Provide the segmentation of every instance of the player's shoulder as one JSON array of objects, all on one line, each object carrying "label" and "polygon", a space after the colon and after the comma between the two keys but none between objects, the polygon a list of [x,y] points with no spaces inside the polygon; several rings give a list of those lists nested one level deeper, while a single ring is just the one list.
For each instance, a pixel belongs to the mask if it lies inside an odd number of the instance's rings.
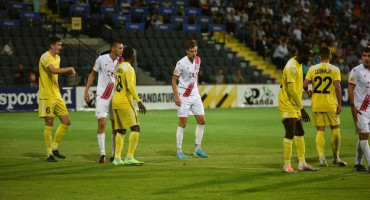
[{"label": "player's shoulder", "polygon": [[97,59],[97,61],[100,61],[107,60],[109,56],[109,54],[102,54],[104,55],[100,55]]},{"label": "player's shoulder", "polygon": [[190,63],[189,58],[188,60],[186,55],[185,57],[181,58],[177,63],[176,65],[179,66],[183,66],[188,64],[189,61]]},{"label": "player's shoulder", "polygon": [[51,58],[51,54],[47,51],[45,52],[41,55],[41,59],[50,59]]},{"label": "player's shoulder", "polygon": [[360,71],[365,69],[363,65],[364,64],[362,64],[355,66],[351,71],[353,72]]}]

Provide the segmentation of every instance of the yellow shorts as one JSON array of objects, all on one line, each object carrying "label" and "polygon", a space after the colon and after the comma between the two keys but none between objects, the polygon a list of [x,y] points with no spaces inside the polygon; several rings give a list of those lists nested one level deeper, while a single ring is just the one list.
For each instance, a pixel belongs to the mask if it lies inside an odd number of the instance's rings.
[{"label": "yellow shorts", "polygon": [[113,115],[115,123],[114,128],[115,130],[122,129],[127,129],[133,126],[139,125],[139,122],[138,115],[135,108],[133,107],[129,107],[131,108],[121,109],[113,109]]},{"label": "yellow shorts", "polygon": [[313,112],[312,123],[312,125],[319,126],[333,126],[340,125],[340,120],[339,115],[335,114],[335,112]]},{"label": "yellow shorts", "polygon": [[295,118],[300,119],[302,118],[301,113],[301,111],[300,110],[294,111],[289,111],[291,112],[285,111],[280,110],[281,120],[281,121],[285,121],[283,120],[290,118]]},{"label": "yellow shorts", "polygon": [[48,117],[52,117],[59,116],[68,115],[68,111],[65,103],[63,99],[61,98],[57,99],[39,99],[39,117],[41,118]]}]

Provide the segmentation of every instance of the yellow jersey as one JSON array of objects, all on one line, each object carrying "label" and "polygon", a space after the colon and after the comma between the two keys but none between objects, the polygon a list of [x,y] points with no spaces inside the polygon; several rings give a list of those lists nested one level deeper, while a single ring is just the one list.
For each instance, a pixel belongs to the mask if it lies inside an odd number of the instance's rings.
[{"label": "yellow jersey", "polygon": [[334,81],[339,80],[340,82],[341,78],[340,69],[337,67],[328,63],[319,63],[319,64],[312,66],[308,71],[305,79],[312,81],[312,112],[336,112],[337,107],[336,96]]},{"label": "yellow jersey", "polygon": [[302,100],[303,84],[303,77],[302,64],[299,64],[295,58],[296,57],[294,57],[289,60],[284,68],[283,73],[282,82],[280,87],[279,98],[278,106],[279,110],[283,111],[294,112],[300,111],[299,107],[295,104],[292,98],[288,96],[287,89],[288,82],[289,83],[294,83],[295,87],[294,86],[294,91],[297,95],[300,101]]},{"label": "yellow jersey", "polygon": [[60,66],[60,56],[56,54],[54,58],[49,51],[46,51],[41,57],[39,63],[39,75],[40,73],[39,80],[39,99],[56,99],[61,98],[60,89],[59,90],[58,79],[58,74],[54,74],[49,70],[48,66],[53,64],[55,68],[59,68]]},{"label": "yellow jersey", "polygon": [[115,88],[113,96],[112,104],[112,108],[115,109],[124,109],[129,108],[133,106],[133,97],[137,102],[141,101],[136,92],[136,77],[135,72],[132,66],[128,62],[124,62],[117,67],[116,73]]}]

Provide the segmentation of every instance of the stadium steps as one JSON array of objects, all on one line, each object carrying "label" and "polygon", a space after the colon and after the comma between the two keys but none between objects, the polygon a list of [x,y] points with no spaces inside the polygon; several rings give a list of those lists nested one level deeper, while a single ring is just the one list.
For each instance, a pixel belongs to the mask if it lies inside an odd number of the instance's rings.
[{"label": "stadium steps", "polygon": [[256,66],[258,70],[262,70],[264,74],[268,75],[275,80],[276,83],[281,83],[282,75],[282,70],[276,69],[276,66],[275,66],[269,62],[264,60],[262,56],[258,56],[257,52],[253,51],[247,47],[242,43],[241,43],[231,35],[227,34],[223,32],[215,32],[212,38],[220,43],[226,44],[225,45],[225,47],[231,49],[232,52],[236,52],[238,56],[243,58],[245,61],[249,61],[251,66]]}]

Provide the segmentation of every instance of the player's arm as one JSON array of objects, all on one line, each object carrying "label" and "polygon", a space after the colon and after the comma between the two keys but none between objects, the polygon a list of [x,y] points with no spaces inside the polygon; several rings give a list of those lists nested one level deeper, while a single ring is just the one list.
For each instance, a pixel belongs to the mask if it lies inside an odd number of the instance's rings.
[{"label": "player's arm", "polygon": [[309,122],[310,120],[309,116],[305,110],[299,99],[298,94],[296,94],[294,90],[295,84],[294,82],[288,82],[287,87],[287,91],[288,95],[293,101],[297,106],[300,109],[302,116],[304,122]]},{"label": "player's arm", "polygon": [[335,80],[334,83],[336,96],[338,105],[337,104],[337,109],[336,114],[340,114],[341,112],[341,97],[342,99],[341,89],[340,80]]},{"label": "player's arm", "polygon": [[90,74],[89,74],[87,82],[85,89],[84,98],[86,102],[90,102],[90,96],[88,92],[95,78],[97,72],[95,72],[94,68]]},{"label": "player's arm", "polygon": [[126,75],[127,87],[128,92],[131,94],[136,101],[137,103],[139,108],[139,112],[143,113],[144,114],[146,113],[146,109],[141,100],[138,96],[138,95],[136,91],[136,87],[134,83],[136,82],[135,79],[135,74],[133,70],[132,71],[127,73]]},{"label": "player's arm", "polygon": [[175,99],[175,103],[177,106],[181,106],[181,100],[178,93],[177,88],[177,81],[179,78],[177,75],[173,75],[172,80],[172,89],[174,93]]},{"label": "player's arm", "polygon": [[311,81],[307,79],[306,78],[303,84],[303,88],[306,92],[309,97],[312,97],[312,90],[310,90],[308,89],[308,85],[309,85]]},{"label": "player's arm", "polygon": [[69,72],[71,72],[71,77],[73,77],[77,74],[76,73],[73,67],[59,68],[54,68],[56,67],[52,64],[50,64],[49,66],[48,64],[48,69],[54,74],[63,74]]},{"label": "player's arm", "polygon": [[351,108],[352,115],[355,123],[357,122],[357,114],[363,115],[362,114],[355,106],[354,103],[354,90],[356,86],[357,85],[352,84],[348,84],[348,95],[349,101]]}]

